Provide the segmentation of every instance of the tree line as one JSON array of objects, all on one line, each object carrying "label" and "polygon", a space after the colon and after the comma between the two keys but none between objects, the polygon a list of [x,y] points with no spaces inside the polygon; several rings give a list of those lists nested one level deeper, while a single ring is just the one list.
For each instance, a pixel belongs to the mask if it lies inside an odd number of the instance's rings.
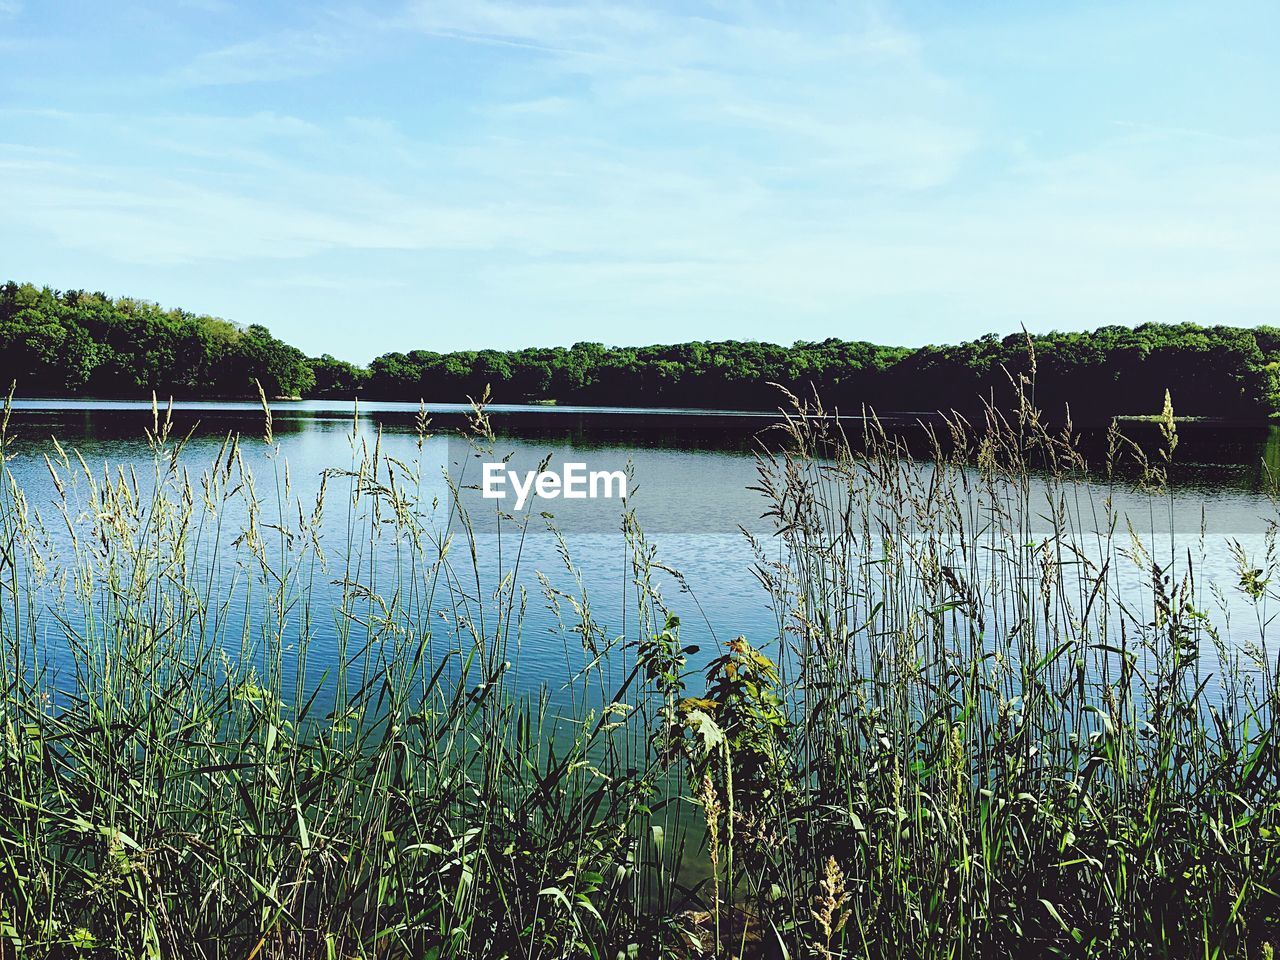
[{"label": "tree line", "polygon": [[11,282],[0,288],[0,382],[16,382],[18,392],[27,396],[136,396],[141,395],[239,397],[256,395],[256,380],[270,396],[300,396],[312,393],[316,380],[308,357],[300,350],[276,338],[262,325],[241,326],[221,319],[176,309],[164,309],[147,301],[76,290],[64,292]]},{"label": "tree line", "polygon": [[24,395],[128,396],[142,394],[231,397],[256,395],[256,380],[270,395],[445,402],[479,396],[488,387],[497,401],[546,401],[598,405],[769,409],[779,403],[775,383],[801,394],[817,393],[827,405],[851,413],[866,405],[882,411],[975,411],[985,398],[1004,403],[1013,395],[1011,381],[1023,376],[1034,383],[1036,404],[1054,416],[1069,410],[1076,422],[1103,421],[1115,415],[1159,412],[1167,388],[1180,415],[1256,419],[1280,413],[1280,328],[1150,324],[1135,327],[1107,326],[1093,331],[983,337],[958,344],[907,348],[833,339],[780,345],[750,340],[625,347],[589,342],[566,347],[440,352],[425,350],[386,353],[363,367],[326,355],[311,358],[258,325],[243,327],[222,319],[161,308],[147,301],[9,283],[0,289],[0,378],[15,379]]}]

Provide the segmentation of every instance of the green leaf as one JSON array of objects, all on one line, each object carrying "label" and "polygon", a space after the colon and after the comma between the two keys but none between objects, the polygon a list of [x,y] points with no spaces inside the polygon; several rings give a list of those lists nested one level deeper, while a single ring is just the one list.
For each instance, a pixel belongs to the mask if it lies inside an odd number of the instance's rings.
[{"label": "green leaf", "polygon": [[299,802],[295,799],[294,805],[297,822],[299,830],[300,844],[303,853],[307,853],[311,848],[311,839]]},{"label": "green leaf", "polygon": [[701,740],[704,754],[708,754],[717,747],[725,744],[725,734],[721,727],[704,710],[694,709],[687,714],[686,723]]}]

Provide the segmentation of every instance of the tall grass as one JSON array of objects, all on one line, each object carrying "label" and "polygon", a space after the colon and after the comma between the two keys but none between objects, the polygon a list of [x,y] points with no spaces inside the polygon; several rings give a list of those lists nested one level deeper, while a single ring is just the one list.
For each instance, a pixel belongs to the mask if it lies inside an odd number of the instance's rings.
[{"label": "tall grass", "polygon": [[[70,557],[50,559],[49,534],[10,474],[0,504],[4,557],[3,786],[0,790],[0,901],[6,941],[25,955],[279,957],[553,955],[649,935],[648,910],[670,913],[672,854],[653,842],[663,821],[656,785],[665,774],[624,735],[648,708],[597,693],[590,668],[579,679],[576,715],[562,721],[543,700],[512,693],[513,646],[527,600],[520,576],[522,523],[502,524],[485,540],[467,517],[445,516],[419,502],[420,467],[399,462],[353,431],[351,466],[329,471],[314,502],[302,503],[275,448],[269,411],[263,441],[272,454],[270,476],[254,478],[238,438],[229,437],[211,467],[191,478],[167,418],[157,411],[150,439],[155,475],[95,474],[76,455],[58,449],[48,468]],[[571,628],[591,645],[601,643],[586,597],[556,596],[579,614]],[[324,521],[335,500],[344,541],[325,557]],[[318,661],[311,648],[322,617],[335,639],[329,659]],[[341,590],[337,609],[316,609],[313,598],[332,579]],[[41,653],[60,642],[69,650],[71,669],[59,672]],[[505,570],[483,570],[482,547],[507,551]],[[635,600],[642,619],[654,598],[641,590]]]},{"label": "tall grass", "polygon": [[[1204,584],[1194,565],[1205,536],[1180,539],[1164,480],[1178,440],[1171,410],[1162,419],[1162,449],[1148,456],[1113,431],[1108,459],[1087,469],[1072,431],[1046,428],[1025,391],[980,424],[950,421],[920,460],[868,417],[867,436],[852,444],[820,406],[795,401],[779,447],[759,455],[759,489],[776,533],[756,541],[756,572],[777,616],[694,672],[677,617],[657,586],[666,568],[631,513],[621,519],[627,613],[617,636],[600,624],[564,545],[562,571],[528,570],[523,552],[533,519],[469,516],[459,483],[439,505],[425,491],[422,458],[407,464],[352,428],[350,464],[326,473],[317,496],[304,503],[275,444],[269,409],[262,440],[228,437],[214,462],[194,477],[166,413],[154,412],[151,476],[95,471],[58,445],[48,460],[56,511],[41,518],[6,466],[1,496],[0,937],[21,956],[282,957],[689,957],[1270,956],[1280,923],[1276,741],[1276,663],[1267,648],[1275,530],[1267,529],[1261,558],[1232,543],[1239,582]],[[580,654],[564,700],[520,686],[521,629],[529,603],[551,605]],[[1256,638],[1227,633],[1226,612],[1242,603],[1255,613]],[[1136,482],[1144,492],[1142,516],[1120,514],[1114,494]],[[479,453],[491,456],[495,438],[481,406],[471,428]],[[249,442],[268,450],[267,472],[255,477],[244,456]],[[10,457],[7,409],[0,452]],[[431,426],[419,417],[419,453]]]}]

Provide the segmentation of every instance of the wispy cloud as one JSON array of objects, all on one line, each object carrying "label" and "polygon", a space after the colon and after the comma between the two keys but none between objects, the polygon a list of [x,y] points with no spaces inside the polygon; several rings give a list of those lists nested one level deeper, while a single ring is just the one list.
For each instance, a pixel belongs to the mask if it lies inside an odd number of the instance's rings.
[{"label": "wispy cloud", "polygon": [[312,75],[339,61],[343,51],[339,39],[320,32],[290,32],[276,37],[246,41],[201,54],[177,74],[179,81],[198,86],[210,86],[279,81]]},{"label": "wispy cloud", "polygon": [[[1243,132],[1222,122],[1227,97],[1161,115],[1162,103],[1075,95],[1091,78],[1077,67],[1101,25],[1052,33],[1027,13],[1018,27],[928,29],[873,4],[788,8],[759,4],[504,3],[493,0],[412,0],[390,11],[347,6],[305,8],[200,42],[149,69],[125,111],[96,98],[23,100],[4,111],[7,144],[0,145],[0,201],[11,237],[40,238],[89,262],[213,278],[258,292],[277,286],[317,298],[368,285],[371,310],[388,303],[494,321],[517,315],[535,325],[523,340],[589,339],[598,316],[631,321],[642,337],[847,335],[900,340],[946,339],[996,329],[1161,319],[1260,319],[1280,295],[1280,239],[1268,225],[1280,218],[1276,125],[1255,111]],[[451,343],[515,337],[473,322],[437,332]],[[1043,88],[1025,96],[1012,82],[1035,72]],[[990,60],[1017,63],[1016,72],[987,76]],[[1041,65],[1006,47],[1036,43]],[[413,337],[389,328],[384,346],[405,346]]]}]

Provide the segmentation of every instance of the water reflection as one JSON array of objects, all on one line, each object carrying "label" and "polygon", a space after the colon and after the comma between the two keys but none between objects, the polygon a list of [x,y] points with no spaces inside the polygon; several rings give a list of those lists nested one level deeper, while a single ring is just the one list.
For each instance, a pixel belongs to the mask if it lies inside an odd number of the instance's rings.
[{"label": "water reflection", "polygon": [[[529,465],[549,454],[554,464],[582,460],[599,469],[629,469],[636,484],[632,505],[666,566],[683,574],[681,579],[657,570],[658,587],[685,619],[686,639],[708,650],[741,633],[759,642],[778,636],[775,611],[752,571],[755,558],[739,527],[746,527],[777,550],[761,496],[750,488],[757,480],[754,450],[777,443],[769,438],[776,416],[686,412],[527,408],[494,408],[494,455]],[[1280,473],[1280,430],[1275,427],[1192,423],[1179,425],[1179,445],[1168,499],[1160,501],[1161,517],[1154,517],[1149,499],[1122,481],[1109,491],[1120,510],[1137,516],[1139,529],[1165,530],[1171,513],[1176,531],[1196,544],[1201,576],[1230,588],[1236,576],[1226,541],[1234,538],[1256,553],[1275,510],[1267,492],[1269,476]],[[363,405],[357,420],[345,404],[274,406],[273,432],[302,503],[314,498],[322,471],[351,466],[361,444],[380,444],[383,455],[424,463],[419,492],[425,502],[448,503],[450,475],[465,486],[479,482],[479,462],[470,446],[452,438],[467,425],[466,409],[456,405],[433,408],[432,436],[419,452],[413,404]],[[79,451],[97,474],[107,465],[146,465],[152,460],[143,431],[153,423],[149,403],[45,404],[27,401],[16,408],[10,427],[16,439],[10,467],[37,509],[48,513],[56,496],[44,460],[54,437]],[[561,529],[606,633],[625,633],[627,574],[621,523],[623,506],[613,501],[539,503]],[[556,612],[540,602],[539,573],[555,585],[576,589],[554,539],[538,516],[522,549],[521,566],[532,598],[519,640],[524,662],[522,685],[560,687],[582,660],[566,648],[564,627]],[[260,408],[248,403],[177,405],[174,435],[191,435],[181,461],[195,475],[209,464],[228,434],[243,434],[245,457],[255,474],[270,476]],[[883,421],[923,456],[928,453],[927,421],[907,415]],[[318,616],[312,641],[312,660],[333,656],[338,627]],[[339,510],[326,524],[323,546],[334,556],[345,550],[345,529]],[[1093,463],[1106,458],[1105,431],[1082,434],[1082,448]],[[1160,435],[1151,424],[1128,424],[1125,433],[1154,450]],[[321,577],[315,602],[318,610],[338,597],[331,577]],[[864,425],[851,419],[843,427],[857,444]],[[478,528],[482,547],[495,545],[491,525]],[[493,503],[476,503],[477,515],[492,517]],[[55,551],[67,547],[62,535],[51,525]]]}]

